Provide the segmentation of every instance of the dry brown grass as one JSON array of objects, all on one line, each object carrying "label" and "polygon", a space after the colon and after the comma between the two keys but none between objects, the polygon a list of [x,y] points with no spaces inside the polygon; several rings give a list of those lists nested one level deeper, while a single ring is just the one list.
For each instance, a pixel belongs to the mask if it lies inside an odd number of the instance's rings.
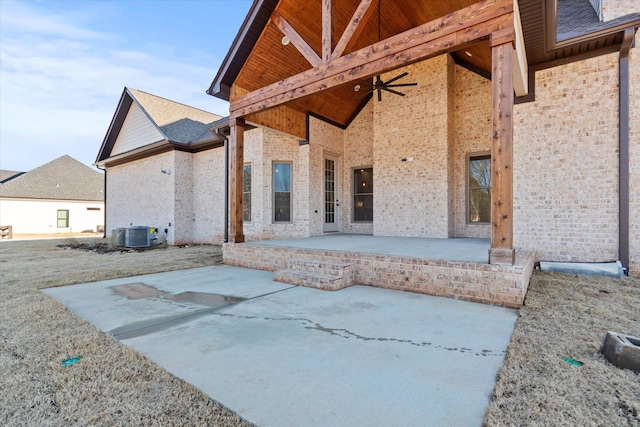
[{"label": "dry brown grass", "polygon": [[[128,276],[217,264],[221,258],[220,248],[213,246],[162,249],[144,252],[100,255],[89,252],[56,248],[61,241],[38,241],[4,242],[0,244],[0,366],[0,425],[155,425],[159,426],[176,425],[228,426],[249,425],[237,415],[223,407],[192,386],[174,377],[139,354],[84,321],[47,296],[40,293],[38,289]],[[78,355],[82,356],[81,362],[65,367],[61,366],[60,361]]]},{"label": "dry brown grass", "polygon": [[[605,335],[608,330],[636,336],[640,333],[640,279],[634,278],[615,279],[593,276],[582,276],[535,272],[508,350],[507,356],[494,391],[495,396],[485,415],[485,424],[491,426],[549,425],[554,426],[640,426],[640,375],[629,370],[620,369],[607,362],[599,352]],[[572,366],[563,361],[564,356],[584,362],[584,366]]]},{"label": "dry brown grass", "polygon": [[[0,425],[248,425],[240,417],[222,407],[195,388],[172,376],[134,351],[101,332],[36,289],[215,264],[221,261],[220,247],[206,246],[106,255],[56,248],[60,241],[1,242],[0,252]],[[608,329],[637,336],[640,332],[640,279],[617,280],[598,277],[574,276],[536,272],[518,322],[485,419],[485,425],[573,425],[640,426],[640,375],[609,365],[598,352],[604,335]],[[68,367],[61,367],[60,361],[76,355],[82,355],[82,361]],[[563,356],[583,361],[583,367],[572,366],[562,361]]]}]

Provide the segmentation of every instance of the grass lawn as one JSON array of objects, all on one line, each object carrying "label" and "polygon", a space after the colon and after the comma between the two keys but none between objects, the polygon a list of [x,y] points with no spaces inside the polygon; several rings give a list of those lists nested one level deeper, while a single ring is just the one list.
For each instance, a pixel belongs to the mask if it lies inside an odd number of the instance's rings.
[{"label": "grass lawn", "polygon": [[[41,293],[38,289],[158,272],[220,264],[222,249],[218,246],[197,246],[115,254],[100,254],[88,251],[60,249],[56,245],[69,242],[58,240],[0,242],[0,367],[0,425],[40,425],[167,426],[174,425],[197,426],[233,426],[250,425],[194,387],[174,377],[147,359],[86,322],[49,297]],[[81,362],[68,366],[61,366],[62,361],[78,355],[82,356]]]},{"label": "grass lawn", "polygon": [[[0,378],[0,425],[174,425],[233,426],[249,424],[190,385],[174,377],[145,358],[94,327],[39,291],[43,288],[217,264],[222,260],[219,246],[197,246],[115,254],[57,248],[61,240],[0,242],[0,365],[4,369]],[[484,421],[485,425],[575,425],[640,426],[640,375],[628,370],[621,370],[608,363],[598,352],[607,330],[640,336],[640,278],[611,279],[535,272],[520,315]],[[60,366],[63,360],[80,355],[83,360],[71,366]],[[570,365],[563,361],[566,356],[581,361],[583,366]]]},{"label": "grass lawn", "polygon": [[[609,363],[599,352],[606,332],[612,331],[635,336],[640,336],[640,278],[615,279],[596,276],[573,275],[537,272],[533,275],[524,306],[519,312],[519,317],[494,392],[494,397],[485,415],[485,424],[491,426],[511,425],[590,426],[640,426],[640,375],[629,370],[620,369]],[[567,364],[562,358],[570,358],[583,362],[582,367]]]}]

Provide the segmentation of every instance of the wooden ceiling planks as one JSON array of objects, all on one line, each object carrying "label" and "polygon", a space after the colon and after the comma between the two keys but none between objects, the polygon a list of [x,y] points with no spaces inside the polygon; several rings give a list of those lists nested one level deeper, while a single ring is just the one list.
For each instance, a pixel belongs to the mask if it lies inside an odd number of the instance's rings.
[{"label": "wooden ceiling planks", "polygon": [[[422,1],[408,0],[373,0],[374,4],[368,12],[366,21],[357,33],[357,39],[350,42],[343,55],[360,50],[379,41],[379,37],[385,39],[447,15],[477,2],[477,0]],[[252,92],[313,69],[311,65],[292,43],[282,45],[283,32],[270,19],[239,74],[234,84],[244,89],[241,93]],[[289,108],[302,113],[313,112],[341,125],[347,124],[359,110],[366,92],[373,84],[368,77],[342,86],[338,86],[290,103]],[[323,0],[281,0],[275,9],[319,57],[323,58],[322,33],[322,10]],[[361,0],[334,0],[332,10],[331,48],[334,49],[361,3]],[[468,57],[462,50],[453,54],[460,60],[489,73],[491,68],[491,51],[487,41],[464,47],[473,55]],[[358,93],[353,90],[356,83],[363,89]],[[378,28],[378,9],[380,5],[380,28]],[[238,97],[231,96],[232,103]]]}]

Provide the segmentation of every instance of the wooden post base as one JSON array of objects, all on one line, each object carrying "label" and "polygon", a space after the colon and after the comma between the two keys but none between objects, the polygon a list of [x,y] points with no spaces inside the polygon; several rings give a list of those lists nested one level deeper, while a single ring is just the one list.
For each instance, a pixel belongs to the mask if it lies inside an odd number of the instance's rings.
[{"label": "wooden post base", "polygon": [[511,248],[489,248],[489,263],[495,265],[515,265],[515,250]]},{"label": "wooden post base", "polygon": [[244,234],[240,234],[242,235],[231,235],[230,238],[230,242],[233,243],[243,243],[245,242],[245,238]]}]

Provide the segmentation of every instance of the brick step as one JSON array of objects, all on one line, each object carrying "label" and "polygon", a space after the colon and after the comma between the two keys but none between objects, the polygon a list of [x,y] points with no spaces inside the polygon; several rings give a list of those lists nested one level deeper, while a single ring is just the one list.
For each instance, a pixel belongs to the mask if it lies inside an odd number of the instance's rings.
[{"label": "brick step", "polygon": [[274,280],[280,282],[326,290],[339,290],[354,284],[354,273],[352,264],[308,260],[300,259],[288,259],[286,268],[274,272]]},{"label": "brick step", "polygon": [[353,274],[353,266],[349,263],[344,263],[303,259],[292,258],[294,259],[287,259],[286,264],[286,268],[293,270],[311,272],[332,275],[349,276]]}]

